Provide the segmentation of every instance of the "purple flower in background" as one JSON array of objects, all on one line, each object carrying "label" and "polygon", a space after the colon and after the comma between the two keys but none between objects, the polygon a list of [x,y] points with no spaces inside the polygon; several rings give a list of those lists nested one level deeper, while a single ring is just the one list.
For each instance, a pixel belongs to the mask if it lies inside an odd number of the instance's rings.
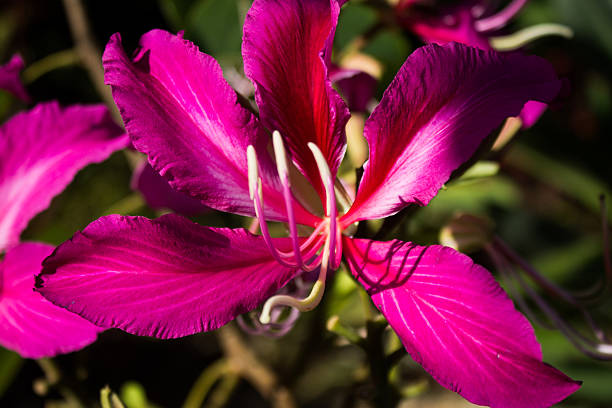
[{"label": "purple flower in background", "polygon": [[339,89],[347,103],[348,107],[351,112],[366,112],[369,104],[374,96],[377,84],[377,79],[369,74],[360,70],[343,68],[331,64],[329,67],[329,78],[331,82],[337,84]]},{"label": "purple flower in background", "polygon": [[[349,237],[356,221],[390,216],[410,204],[427,205],[455,169],[472,156],[484,138],[508,116],[517,115],[527,100],[551,101],[561,85],[548,63],[539,58],[481,50],[456,43],[421,47],[407,59],[365,125],[365,135],[371,151],[356,197],[349,196],[335,177],[346,148],[344,128],[349,116],[347,106],[332,87],[326,63],[340,10],[336,0],[255,0],[245,20],[243,48],[245,72],[255,85],[259,116],[242,107],[214,59],[183,38],[157,29],[144,35],[133,60],[124,52],[119,35],[112,36],[103,57],[107,80],[135,148],[148,155],[150,164],[178,190],[186,192],[211,208],[259,218],[262,235],[256,236],[243,229],[203,227],[175,214],[153,219],[113,215],[101,218],[63,244],[46,261],[36,286],[45,297],[103,327],[116,327],[135,334],[169,339],[217,328],[264,303],[260,321],[272,324],[274,307],[290,306],[303,311],[313,309],[322,297],[328,270],[337,269],[343,254],[355,278],[363,285],[411,354],[437,381],[475,403],[501,407],[543,407],[558,402],[576,390],[580,385],[544,362],[532,328],[488,272],[454,249],[438,246],[424,247],[401,241],[380,242]],[[305,272],[319,274],[310,294],[303,299],[274,293]],[[265,221],[287,222],[289,238],[271,238]],[[298,224],[312,228],[310,237],[298,237]],[[268,153],[269,134],[271,130],[274,158]]]},{"label": "purple flower in background", "polygon": [[33,217],[48,206],[53,197],[60,193],[71,181],[76,173],[88,164],[104,160],[113,152],[126,146],[128,141],[127,137],[118,126],[114,124],[106,108],[102,106],[73,106],[61,109],[56,102],[38,104],[33,110],[17,114],[0,127],[0,253],[4,253],[4,257],[0,262],[0,344],[28,358],[46,357],[79,349],[93,342],[101,328],[74,314],[53,304],[34,291],[35,276],[40,272],[42,262],[55,248],[49,244],[29,242],[19,243],[19,236]]},{"label": "purple flower in background", "polygon": [[[573,34],[569,28],[553,24],[545,24],[528,28],[512,36],[501,36],[500,32],[519,11],[527,4],[528,0],[511,0],[505,7],[498,11],[494,9],[495,2],[488,0],[462,0],[450,6],[445,4],[441,5],[435,2],[414,0],[403,0],[396,7],[397,16],[401,24],[419,36],[426,42],[430,43],[443,44],[450,42],[458,42],[486,50],[494,49],[507,51],[518,48],[539,37],[546,35],[561,35],[569,37]],[[529,101],[519,115],[523,129],[527,129],[534,125],[547,108],[547,104],[537,101]]]},{"label": "purple flower in background", "polygon": [[30,102],[30,98],[25,89],[20,79],[20,73],[24,67],[24,61],[19,55],[15,54],[7,64],[0,66],[0,88],[9,92],[26,102]]}]

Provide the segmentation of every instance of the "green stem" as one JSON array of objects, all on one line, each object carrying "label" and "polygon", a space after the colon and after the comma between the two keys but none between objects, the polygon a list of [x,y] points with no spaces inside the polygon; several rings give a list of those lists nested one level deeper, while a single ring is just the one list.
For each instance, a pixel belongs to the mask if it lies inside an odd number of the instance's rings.
[{"label": "green stem", "polygon": [[395,407],[399,399],[398,394],[389,382],[389,372],[390,368],[384,349],[384,333],[386,325],[378,321],[368,321],[366,325],[367,330],[367,334],[365,350],[367,355],[370,367],[370,375],[373,381],[375,388],[374,403],[377,408],[388,408]]},{"label": "green stem", "polygon": [[74,49],[63,50],[49,55],[33,63],[24,70],[22,76],[24,83],[29,84],[35,81],[42,76],[49,72],[59,68],[71,66],[79,63],[79,57]]},{"label": "green stem", "polygon": [[201,407],[206,397],[214,385],[220,378],[228,373],[228,365],[225,359],[222,359],[210,365],[202,372],[190,390],[188,395],[183,405],[183,408],[197,408]]},{"label": "green stem", "polygon": [[233,392],[236,388],[240,380],[240,376],[237,373],[227,372],[221,379],[219,384],[211,396],[209,401],[206,405],[206,408],[220,408],[226,405],[230,398]]}]

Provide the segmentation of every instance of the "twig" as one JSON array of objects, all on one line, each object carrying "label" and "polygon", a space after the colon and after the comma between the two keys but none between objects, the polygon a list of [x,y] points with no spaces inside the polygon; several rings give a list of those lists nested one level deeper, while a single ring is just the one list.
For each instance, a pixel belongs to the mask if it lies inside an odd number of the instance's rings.
[{"label": "twig", "polygon": [[270,400],[274,408],[293,408],[297,406],[291,394],[288,389],[280,384],[274,372],[268,367],[257,359],[255,355],[244,343],[235,327],[228,324],[217,331],[221,347],[225,354],[231,369],[248,381],[255,387],[262,396]]},{"label": "twig", "polygon": [[206,368],[198,378],[192,387],[183,405],[183,408],[197,408],[201,407],[209,392],[217,381],[224,375],[228,373],[228,363],[223,359],[217,361]]},{"label": "twig", "polygon": [[22,76],[23,80],[27,85],[33,82],[43,75],[55,69],[73,65],[79,62],[79,58],[74,49],[68,49],[51,54],[33,63],[23,71]]},{"label": "twig", "polygon": [[102,99],[109,108],[114,118],[121,123],[121,118],[114,102],[110,88],[104,82],[104,73],[101,61],[101,53],[96,46],[92,35],[84,8],[81,0],[63,0],[64,7],[77,53],[92,82]]}]

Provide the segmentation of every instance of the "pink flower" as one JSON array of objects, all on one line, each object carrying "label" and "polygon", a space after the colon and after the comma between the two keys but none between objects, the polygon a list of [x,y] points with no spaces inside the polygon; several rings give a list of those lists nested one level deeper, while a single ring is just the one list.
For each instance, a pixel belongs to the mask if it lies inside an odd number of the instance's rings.
[{"label": "pink flower", "polygon": [[4,258],[0,263],[0,345],[16,351],[24,357],[35,358],[46,357],[79,349],[93,342],[102,329],[74,314],[52,304],[34,290],[35,275],[40,274],[42,261],[53,252],[54,247],[48,244],[31,242],[19,242],[20,235],[32,218],[47,207],[54,196],[58,194],[70,183],[77,172],[88,164],[104,160],[113,152],[126,146],[128,138],[113,122],[105,106],[74,106],[62,108],[54,102],[40,104],[31,110],[17,114],[0,127],[0,253],[5,252]]},{"label": "pink flower", "polygon": [[[107,79],[135,148],[147,154],[151,164],[175,189],[189,193],[211,208],[259,218],[262,235],[254,235],[245,230],[204,227],[179,216],[169,215],[153,220],[113,215],[101,218],[63,244],[45,262],[37,287],[45,297],[103,327],[116,327],[138,335],[172,338],[215,329],[264,303],[261,320],[270,323],[272,308],[285,305],[308,311],[322,298],[327,270],[339,268],[342,256],[412,355],[437,381],[473,402],[498,407],[536,407],[552,405],[576,390],[580,385],[542,361],[540,347],[530,326],[489,273],[462,254],[441,246],[424,247],[401,241],[380,242],[349,237],[354,224],[361,220],[386,217],[411,204],[426,205],[458,166],[471,157],[484,138],[508,116],[516,115],[528,100],[551,101],[561,86],[550,66],[541,58],[484,51],[458,44],[424,46],[408,58],[366,124],[365,135],[371,151],[355,198],[347,195],[335,176],[346,149],[344,128],[349,115],[346,105],[331,85],[326,64],[339,12],[337,0],[255,0],[244,25],[243,54],[246,74],[255,84],[258,116],[240,105],[236,95],[223,78],[219,64],[187,40],[156,29],[144,35],[133,60],[123,51],[119,35],[113,35],[103,56]],[[311,294],[303,299],[274,293],[305,271],[319,273]],[[288,223],[289,238],[271,238],[265,223],[270,220]],[[313,228],[310,237],[298,237],[298,223]],[[268,150],[270,138],[266,129],[273,131],[274,160]]]}]

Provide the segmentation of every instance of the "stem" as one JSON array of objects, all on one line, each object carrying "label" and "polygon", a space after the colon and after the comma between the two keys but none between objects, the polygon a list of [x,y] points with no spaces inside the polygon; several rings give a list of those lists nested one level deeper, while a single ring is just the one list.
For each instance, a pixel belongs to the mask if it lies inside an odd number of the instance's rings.
[{"label": "stem", "polygon": [[42,76],[47,73],[58,68],[70,66],[78,63],[79,57],[74,49],[67,49],[69,50],[60,51],[49,55],[35,62],[24,70],[22,76],[24,83],[29,84],[35,81]]},{"label": "stem", "polygon": [[399,399],[397,393],[389,382],[389,371],[390,367],[384,349],[384,333],[386,325],[379,322],[370,320],[366,324],[367,332],[367,336],[365,344],[365,349],[368,359],[370,367],[370,375],[373,381],[375,388],[374,402],[375,406],[380,408],[395,407]]},{"label": "stem", "polygon": [[213,386],[218,380],[221,377],[228,372],[228,365],[226,360],[221,359],[206,367],[195,382],[189,392],[183,404],[183,408],[197,408],[201,407],[206,397]]},{"label": "stem", "polygon": [[73,39],[75,43],[75,49],[83,65],[87,71],[94,86],[101,97],[110,110],[114,118],[121,124],[121,118],[118,110],[114,102],[110,88],[104,84],[104,72],[101,61],[102,56],[93,39],[83,4],[81,0],[63,0],[65,10]]},{"label": "stem", "polygon": [[221,379],[220,383],[215,390],[211,396],[209,402],[204,406],[207,408],[221,408],[225,406],[229,400],[233,392],[236,388],[239,383],[240,377],[237,373],[228,372]]},{"label": "stem", "polygon": [[289,390],[281,384],[273,371],[263,363],[259,361],[255,354],[247,347],[234,326],[226,325],[219,329],[217,332],[221,347],[226,355],[228,363],[232,369],[241,377],[249,381],[260,394],[271,402],[273,408],[295,408],[297,406]]}]

